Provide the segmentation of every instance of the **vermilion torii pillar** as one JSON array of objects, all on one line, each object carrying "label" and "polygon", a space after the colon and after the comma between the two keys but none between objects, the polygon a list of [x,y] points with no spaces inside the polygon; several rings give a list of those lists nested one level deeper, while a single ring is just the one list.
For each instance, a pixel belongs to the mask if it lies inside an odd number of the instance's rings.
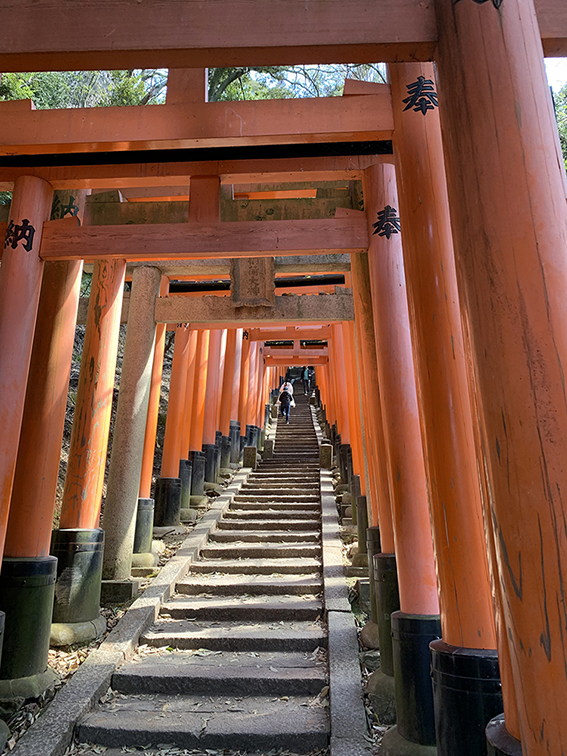
[{"label": "vermilion torii pillar", "polygon": [[[363,189],[370,234],[369,263],[377,354],[377,361],[394,529],[395,549],[401,610],[392,613],[393,663],[396,691],[397,727],[387,731],[382,744],[385,754],[396,754],[408,747],[406,741],[429,747],[435,744],[432,690],[429,675],[429,641],[439,636],[438,601],[426,482],[409,326],[409,317],[400,234],[390,226],[382,233],[374,233],[373,221],[384,208],[397,208],[395,172],[392,165],[370,167],[365,173]],[[380,635],[383,655],[387,645],[384,631]]]},{"label": "vermilion torii pillar", "polygon": [[30,361],[43,268],[43,264],[38,255],[44,223],[49,217],[53,192],[51,185],[41,179],[31,176],[16,179],[11,206],[0,271],[0,422],[2,429],[2,444],[0,448],[0,553],[3,553],[13,481],[15,471],[29,365]]},{"label": "vermilion torii pillar", "polygon": [[219,329],[210,330],[207,376],[204,417],[202,449],[205,455],[205,482],[216,483],[217,450],[216,441],[217,411],[221,386],[218,385],[223,376],[220,369],[223,335],[223,331]]},{"label": "vermilion torii pillar", "polygon": [[248,388],[250,368],[250,357],[251,343],[248,337],[248,333],[244,330],[241,354],[241,366],[239,386],[239,394],[238,417],[240,428],[240,452],[247,442],[246,425],[247,420],[248,398]]},{"label": "vermilion torii pillar", "polygon": [[[442,640],[432,644],[432,655],[438,755],[444,756],[459,752],[485,754],[484,728],[489,720],[501,711],[502,701],[497,692],[499,679],[496,644],[471,409],[452,244],[438,107],[424,108],[413,93],[421,86],[423,98],[434,88],[433,64],[403,64],[389,65],[395,129],[394,144],[397,167],[404,264],[410,309],[410,321],[422,433],[439,587]],[[460,679],[462,702],[456,703],[455,677]],[[434,94],[425,103],[432,106]],[[450,677],[446,674],[447,664],[451,669]]]},{"label": "vermilion torii pillar", "polygon": [[189,454],[192,464],[192,504],[198,506],[206,501],[204,497],[205,465],[205,457],[202,450],[205,409],[205,400],[207,380],[210,330],[199,330],[196,351],[195,374],[194,388],[192,404],[192,421],[190,435],[190,449]]},{"label": "vermilion torii pillar", "polygon": [[[99,528],[99,522],[113,394],[126,265],[124,260],[98,260],[94,264],[81,363],[59,528],[52,533],[52,553],[56,553],[59,560],[53,619],[55,623],[66,625],[69,632],[81,633],[84,626],[98,620],[104,534]],[[79,572],[82,577],[70,585],[67,579],[69,571]]]},{"label": "vermilion torii pillar", "polygon": [[160,477],[156,480],[155,495],[155,526],[179,525],[181,504],[181,481],[179,474],[183,425],[189,351],[189,329],[185,324],[176,325],[166,421]]},{"label": "vermilion torii pillar", "polygon": [[[11,695],[2,688],[18,678],[17,686],[22,695],[37,696],[57,678],[47,666],[57,560],[49,554],[68,389],[83,261],[68,261],[55,263],[47,263],[44,267],[26,395],[10,509],[1,582],[2,607],[7,613],[0,677],[9,683],[0,682],[0,695]],[[67,207],[82,218],[86,192],[67,192],[55,194],[51,217],[60,218],[60,212],[54,213],[53,208]],[[22,579],[44,576],[32,591],[22,590]]]},{"label": "vermilion torii pillar", "polygon": [[567,359],[567,212],[564,178],[533,0],[494,0],[481,5],[470,1],[435,0],[439,37],[438,55],[439,95],[457,272],[465,325],[470,342],[482,444],[480,464],[486,469],[490,505],[519,712],[522,749],[527,756],[567,751],[567,722],[563,705],[567,697],[564,587],[567,580],[567,536],[564,492],[567,488],[567,400],[565,390]]},{"label": "vermilion torii pillar", "polygon": [[232,387],[229,431],[231,448],[230,453],[230,462],[235,464],[238,463],[240,452],[240,431],[239,412],[240,390],[240,382],[243,342],[243,328],[236,329],[236,337],[234,363],[232,382]]}]

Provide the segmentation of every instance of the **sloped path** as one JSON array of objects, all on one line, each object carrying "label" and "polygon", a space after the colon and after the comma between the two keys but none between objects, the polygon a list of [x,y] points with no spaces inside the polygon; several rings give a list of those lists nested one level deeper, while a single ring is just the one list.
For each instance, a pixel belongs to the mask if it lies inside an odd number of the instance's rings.
[{"label": "sloped path", "polygon": [[168,744],[187,749],[228,749],[254,753],[279,748],[302,754],[328,746],[329,731],[326,654],[327,632],[323,619],[321,561],[321,511],[318,442],[306,397],[299,395],[289,426],[278,417],[273,459],[262,462],[244,484],[191,567],[189,576],[177,583],[175,594],[164,604],[157,622],[140,638],[141,646],[134,658],[114,672],[106,702],[85,717],[78,727],[78,740],[114,748]]}]

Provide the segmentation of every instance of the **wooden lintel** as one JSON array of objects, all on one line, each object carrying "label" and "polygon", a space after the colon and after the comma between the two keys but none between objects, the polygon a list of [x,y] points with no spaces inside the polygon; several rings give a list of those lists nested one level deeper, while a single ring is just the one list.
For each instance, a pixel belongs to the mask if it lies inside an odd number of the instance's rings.
[{"label": "wooden lintel", "polygon": [[270,356],[275,358],[284,360],[290,357],[296,357],[299,359],[307,360],[314,357],[328,357],[328,348],[326,347],[319,349],[312,348],[300,350],[290,350],[286,355],[286,350],[272,348],[270,347],[264,347],[264,356]]},{"label": "wooden lintel", "polygon": [[[174,0],[133,4],[128,0],[101,3],[90,0],[75,3],[70,13],[67,0],[3,0],[0,33],[0,71],[75,70],[251,66],[320,63],[372,63],[378,61],[429,60],[433,58],[437,33],[433,3],[416,0],[351,0],[347,3],[325,0],[305,4],[305,0],[207,0],[188,0],[182,4]],[[567,8],[563,0],[536,0],[536,12],[546,54],[567,55]]]},{"label": "wooden lintel", "polygon": [[326,340],[331,338],[331,329],[325,326],[319,327],[308,326],[300,326],[292,327],[280,330],[265,328],[254,328],[250,330],[249,337],[250,341],[292,340],[298,338],[301,340]]},{"label": "wooden lintel", "polygon": [[211,175],[220,175],[222,184],[249,183],[315,182],[344,179],[349,180],[361,179],[366,168],[378,163],[394,163],[394,156],[383,155],[292,158],[273,158],[244,160],[157,162],[85,165],[45,165],[45,160],[41,167],[34,166],[32,157],[24,165],[15,167],[0,164],[0,191],[11,191],[16,178],[23,175],[35,175],[49,182],[56,190],[71,189],[121,189],[127,187],[156,187],[167,186],[174,182],[189,182],[190,176]]},{"label": "wooden lintel", "polygon": [[120,151],[243,146],[258,145],[387,140],[392,138],[393,118],[389,87],[377,94],[345,99],[340,97],[177,104],[173,105],[128,106],[101,108],[72,108],[60,110],[32,109],[30,100],[28,112],[19,107],[15,112],[11,102],[0,102],[0,154],[6,155]]},{"label": "wooden lintel", "polygon": [[134,260],[212,259],[222,257],[259,257],[307,254],[352,253],[366,250],[368,245],[367,225],[365,219],[333,219],[313,220],[216,223],[211,224],[199,223],[111,226],[56,227],[49,221],[44,224],[40,254],[43,260],[102,259],[116,258]]},{"label": "wooden lintel", "polygon": [[229,298],[210,297],[206,296],[199,298],[167,297],[159,298],[156,303],[156,322],[172,323],[213,324],[215,328],[228,327],[258,327],[259,325],[296,324],[306,323],[310,325],[324,324],[354,319],[354,304],[351,290],[342,290],[337,294],[313,296],[289,295],[275,297],[275,307],[236,307]]},{"label": "wooden lintel", "polygon": [[280,357],[268,355],[264,355],[264,363],[267,365],[289,366],[294,365],[323,365],[328,363],[328,356],[318,356],[306,357],[290,355],[289,357]]}]

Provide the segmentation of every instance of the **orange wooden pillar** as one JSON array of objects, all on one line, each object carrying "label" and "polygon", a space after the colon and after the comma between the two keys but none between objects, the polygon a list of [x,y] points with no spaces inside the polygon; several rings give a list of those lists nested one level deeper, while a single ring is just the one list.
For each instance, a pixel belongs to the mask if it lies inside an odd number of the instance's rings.
[{"label": "orange wooden pillar", "polygon": [[203,443],[203,434],[205,414],[205,402],[208,368],[208,362],[210,330],[201,330],[199,334],[197,346],[195,370],[195,383],[192,404],[192,420],[190,436],[190,450],[189,454],[192,464],[192,482],[191,487],[192,501],[197,504],[203,503],[205,475],[205,457],[202,449]]},{"label": "orange wooden pillar", "polygon": [[237,465],[240,455],[240,431],[239,412],[241,369],[242,362],[243,340],[243,328],[237,328],[236,333],[233,374],[232,379],[232,389],[229,430],[231,450],[230,455],[230,462]]},{"label": "orange wooden pillar", "polygon": [[[372,225],[387,216],[391,219],[390,209],[398,207],[394,169],[392,165],[373,166],[365,171],[363,188],[370,235],[369,264],[377,355],[377,362],[394,530],[395,551],[401,611],[391,612],[391,607],[383,607],[379,591],[380,615],[391,614],[391,657],[387,657],[389,628],[380,622],[382,671],[394,671],[396,699],[397,725],[386,733],[383,744],[384,754],[395,754],[407,747],[407,741],[429,747],[435,744],[432,689],[429,677],[429,642],[440,635],[437,591],[426,482],[409,326],[409,319],[400,235],[395,224],[382,233]],[[383,575],[392,577],[393,557],[384,553],[376,560]]]},{"label": "orange wooden pillar", "polygon": [[233,399],[235,366],[238,331],[234,328],[227,330],[226,339],[226,344],[222,382],[222,389],[219,407],[219,429],[221,433],[221,453],[220,468],[229,468],[230,464],[231,448],[230,425],[232,401]]},{"label": "orange wooden pillar", "polygon": [[[404,263],[410,309],[410,321],[428,489],[439,585],[442,640],[431,645],[436,711],[437,748],[440,756],[461,752],[485,754],[484,728],[490,718],[501,712],[502,702],[493,692],[499,678],[491,595],[467,376],[451,233],[438,108],[408,107],[408,97],[416,86],[425,87],[425,96],[434,83],[433,64],[397,64],[389,66],[395,127],[394,142],[397,166]],[[462,703],[456,705],[455,678],[462,687]],[[478,684],[478,667],[482,659],[484,684]],[[445,672],[447,663],[452,666],[450,679]],[[472,695],[478,698],[478,705],[472,705]],[[452,659],[458,648],[458,663]]]},{"label": "orange wooden pillar", "polygon": [[22,421],[27,380],[40,292],[43,264],[38,255],[44,221],[49,218],[53,190],[50,184],[36,177],[28,176],[16,179],[0,271],[0,420],[2,428],[2,445],[0,451],[0,554],[4,551],[11,495],[16,464],[20,431]]},{"label": "orange wooden pillar", "polygon": [[[482,4],[435,0],[439,33],[438,62],[439,92],[452,227],[463,318],[470,341],[482,446],[480,464],[485,468],[490,496],[490,520],[493,525],[519,716],[522,753],[529,756],[567,751],[567,723],[563,703],[567,698],[564,592],[566,580],[567,535],[563,492],[567,486],[567,402],[564,383],[567,364],[567,211],[562,161],[556,150],[556,129],[544,67],[540,34],[532,0]],[[498,747],[502,726],[493,726],[490,737]]]},{"label": "orange wooden pillar", "polygon": [[371,462],[369,464],[369,476],[371,484],[371,503],[372,525],[380,527],[381,546],[384,553],[394,553],[394,545],[391,509],[387,470],[383,423],[379,389],[370,279],[367,252],[351,256],[352,285],[355,311],[355,321],[360,349],[361,378],[364,383],[366,403],[365,412],[365,427],[367,448]]},{"label": "orange wooden pillar", "polygon": [[[83,261],[48,263],[44,266],[25,401],[10,507],[1,583],[2,609],[7,613],[0,677],[16,685],[22,695],[36,695],[58,678],[47,666],[53,607],[57,560],[49,554],[68,389]],[[84,209],[85,191],[80,196],[74,191],[73,203],[78,213]],[[70,192],[56,194],[54,202],[70,203]],[[25,588],[28,576],[34,586],[31,591]],[[33,690],[26,690],[32,680]]]},{"label": "orange wooden pillar", "polygon": [[216,463],[218,452],[216,442],[216,428],[217,408],[219,401],[220,364],[221,360],[222,338],[223,332],[219,329],[210,330],[207,375],[205,401],[202,450],[205,455],[205,482],[216,483]]},{"label": "orange wooden pillar", "polygon": [[247,443],[247,437],[248,437],[246,425],[247,421],[249,390],[249,379],[251,363],[251,343],[249,340],[248,332],[243,332],[243,338],[241,356],[241,363],[240,384],[239,399],[238,418],[240,426],[240,452]]},{"label": "orange wooden pillar", "polygon": [[349,412],[349,387],[346,374],[345,360],[346,356],[342,328],[342,324],[333,324],[331,328],[333,336],[331,341],[332,347],[332,362],[334,382],[335,406],[336,405],[338,433],[339,437],[336,441],[337,454],[343,483],[349,485],[352,472],[352,459],[351,432]]},{"label": "orange wooden pillar", "polygon": [[[94,265],[85,332],[59,527],[52,535],[52,551],[58,554],[58,583],[53,617],[54,623],[75,627],[76,623],[99,622],[99,603],[102,569],[103,531],[99,529],[99,523],[113,394],[126,265],[124,260],[97,260]],[[67,578],[70,571],[81,573],[82,579],[74,583],[69,593]],[[84,552],[91,554],[86,566]],[[79,562],[74,565],[74,555]],[[56,600],[59,593],[61,601]]]},{"label": "orange wooden pillar", "polygon": [[256,445],[257,439],[257,434],[255,430],[256,410],[255,391],[257,384],[257,368],[259,348],[260,342],[253,342],[250,346],[249,371],[248,378],[248,395],[246,417],[246,446]]},{"label": "orange wooden pillar", "polygon": [[159,527],[178,525],[180,521],[182,482],[180,475],[180,467],[185,401],[189,355],[189,329],[185,324],[176,325],[166,421],[160,476],[156,481],[155,492],[155,501],[154,524]]},{"label": "orange wooden pillar", "polygon": [[[345,370],[348,384],[347,409],[349,416],[349,425],[351,429],[352,463],[353,472],[358,478],[354,491],[351,483],[351,493],[353,493],[353,516],[356,505],[355,497],[360,494],[366,495],[364,463],[362,443],[362,432],[360,408],[361,406],[360,389],[357,371],[357,363],[354,324],[353,320],[342,323],[345,364]],[[357,520],[354,515],[353,520]]]},{"label": "orange wooden pillar", "polygon": [[[144,442],[144,450],[140,480],[139,499],[149,499],[151,495],[153,468],[161,389],[166,332],[166,323],[157,323],[156,332],[151,385]],[[166,296],[169,288],[169,279],[163,275],[160,287],[160,296]]]}]

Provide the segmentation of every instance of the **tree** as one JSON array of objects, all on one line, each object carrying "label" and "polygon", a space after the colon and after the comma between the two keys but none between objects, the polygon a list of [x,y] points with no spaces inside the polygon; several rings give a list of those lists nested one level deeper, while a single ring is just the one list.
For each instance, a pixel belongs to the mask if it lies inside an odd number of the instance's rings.
[{"label": "tree", "polygon": [[554,102],[560,142],[564,160],[567,169],[567,83],[560,91],[560,92],[554,95]]}]

